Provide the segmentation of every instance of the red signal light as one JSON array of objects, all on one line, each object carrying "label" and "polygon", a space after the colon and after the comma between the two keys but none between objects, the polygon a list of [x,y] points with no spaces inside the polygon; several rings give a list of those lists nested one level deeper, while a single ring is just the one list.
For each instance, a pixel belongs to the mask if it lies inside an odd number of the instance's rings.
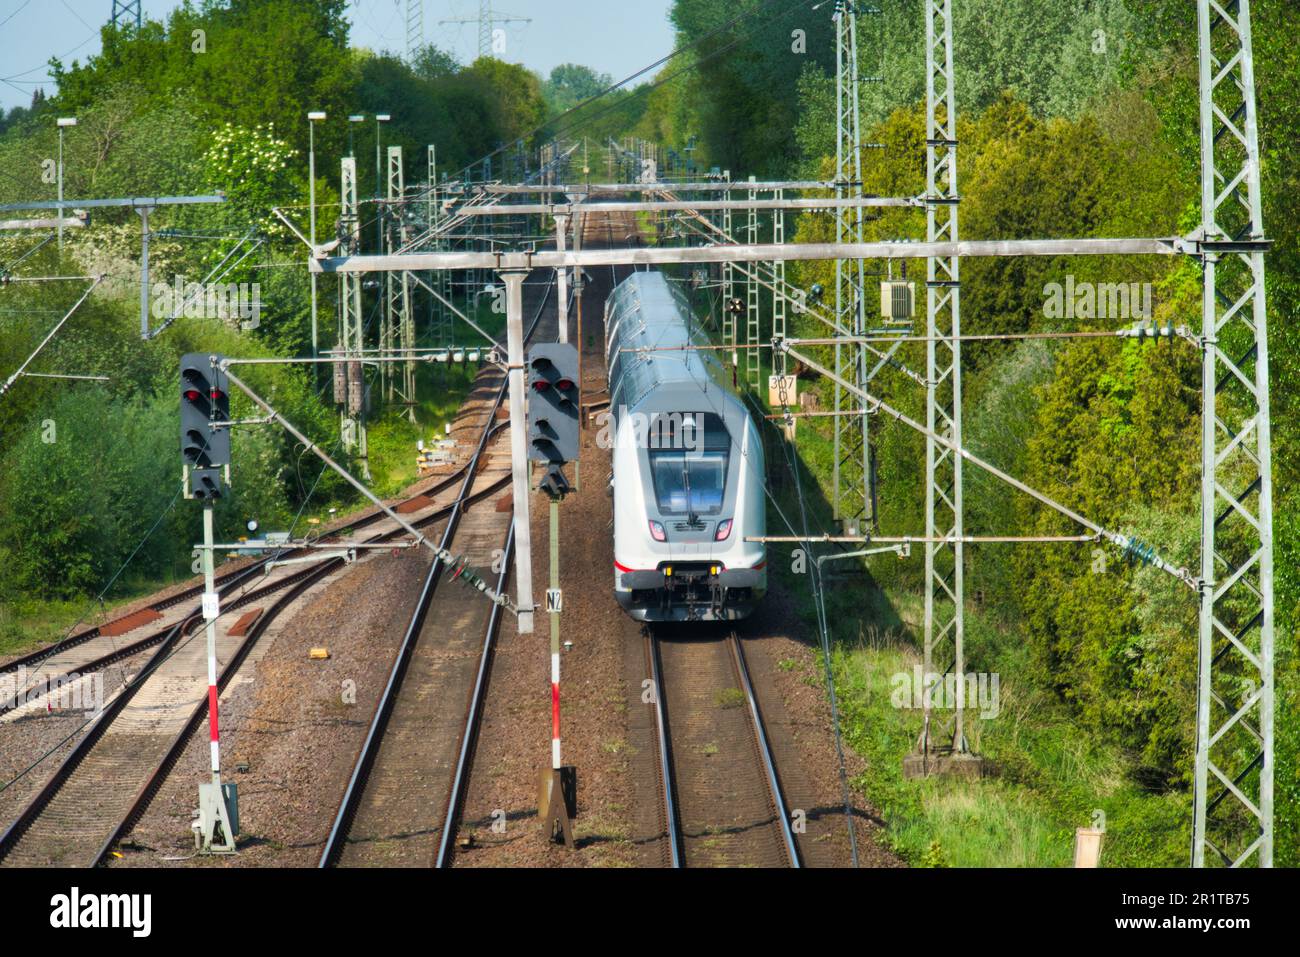
[{"label": "red signal light", "polygon": [[574,388],[574,384],[572,380],[565,378],[560,378],[555,384],[557,389],[568,392]]},{"label": "red signal light", "polygon": [[549,381],[542,379],[533,381],[533,389],[539,393],[547,391],[550,387]]},{"label": "red signal light", "polygon": [[210,398],[215,401],[219,401],[225,397],[225,395],[222,391],[217,389],[213,389],[210,393]]},{"label": "red signal light", "polygon": [[186,400],[192,402],[196,402],[203,396],[198,390],[188,389],[184,391],[183,395]]}]

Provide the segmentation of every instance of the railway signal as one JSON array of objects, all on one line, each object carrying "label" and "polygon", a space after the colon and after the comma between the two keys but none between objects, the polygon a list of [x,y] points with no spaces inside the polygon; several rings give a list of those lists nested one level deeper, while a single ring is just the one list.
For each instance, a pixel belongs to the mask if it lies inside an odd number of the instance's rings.
[{"label": "railway signal", "polygon": [[549,841],[557,836],[569,847],[575,847],[571,822],[576,813],[576,768],[562,763],[560,724],[560,630],[559,501],[571,490],[561,466],[578,460],[580,439],[579,360],[577,345],[564,343],[534,345],[527,355],[528,393],[528,458],[548,466],[539,487],[550,496],[550,582],[545,606],[550,618],[552,717],[552,766],[542,773],[538,813]]},{"label": "railway signal", "polygon": [[579,456],[578,356],[576,345],[554,343],[534,346],[528,353],[528,376],[529,382],[528,421],[529,459],[556,466],[577,461]]},{"label": "railway signal", "polygon": [[220,775],[216,635],[216,622],[220,615],[220,600],[214,581],[214,506],[228,482],[228,472],[231,456],[229,387],[227,374],[221,368],[224,356],[205,353],[184,354],[180,364],[180,437],[186,497],[198,499],[203,503],[204,542],[201,554],[205,584],[202,603],[206,634],[209,699],[208,710],[211,759],[211,781],[199,784],[198,816],[194,826],[196,849],[203,853],[233,853],[238,832],[237,798],[234,785],[223,785]]},{"label": "railway signal", "polygon": [[223,357],[202,353],[190,353],[182,357],[180,368],[180,439],[186,497],[207,502],[221,497],[225,483],[223,472],[230,464],[231,450],[228,384],[225,376],[217,367]]}]

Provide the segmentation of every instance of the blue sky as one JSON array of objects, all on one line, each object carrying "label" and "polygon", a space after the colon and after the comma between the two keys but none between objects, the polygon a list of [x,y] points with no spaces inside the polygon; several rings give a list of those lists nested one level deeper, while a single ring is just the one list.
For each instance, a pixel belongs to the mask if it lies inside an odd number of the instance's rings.
[{"label": "blue sky", "polygon": [[[620,79],[671,51],[673,38],[667,18],[671,0],[494,0],[493,7],[501,13],[532,19],[530,24],[505,24],[507,50],[504,59],[521,63],[544,74],[562,62],[579,62]],[[111,16],[112,0],[0,0],[0,108],[27,104],[38,83],[52,93],[44,64],[53,55],[68,63],[99,51],[99,26]],[[348,8],[353,45],[402,51],[405,43],[405,0],[352,0]],[[463,62],[473,58],[477,49],[477,25],[439,26],[438,20],[477,16],[479,0],[424,0],[425,38],[453,51]],[[146,17],[160,19],[177,4],[172,0],[141,0]]]}]

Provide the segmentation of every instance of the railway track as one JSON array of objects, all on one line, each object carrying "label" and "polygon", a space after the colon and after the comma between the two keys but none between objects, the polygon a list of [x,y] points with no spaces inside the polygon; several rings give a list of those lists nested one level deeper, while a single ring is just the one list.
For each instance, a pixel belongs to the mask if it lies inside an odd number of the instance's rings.
[{"label": "railway track", "polygon": [[664,636],[647,627],[645,634],[647,664],[652,675],[663,816],[666,836],[665,863],[673,867],[715,867],[724,866],[801,867],[802,859],[772,752],[750,679],[741,640],[733,630],[722,637]]},{"label": "railway track", "polygon": [[[437,560],[430,569],[319,860],[319,867],[450,866],[459,813],[466,792],[502,612],[472,591],[439,586],[446,570]],[[475,511],[454,507],[444,531],[441,548],[453,549],[474,567],[495,567],[497,591],[505,588],[513,546],[514,513]],[[511,471],[507,449],[485,468],[508,479]],[[552,285],[548,287],[525,333],[529,339],[541,323]],[[495,401],[493,416],[508,394],[504,382]],[[479,454],[486,454],[489,436],[485,433]]]},{"label": "railway track", "polygon": [[[0,839],[0,866],[95,866],[144,810],[207,712],[205,665],[201,614],[193,614],[170,631],[141,671],[109,704]],[[218,633],[219,687],[224,689],[265,630],[308,589],[345,566],[342,559],[334,558],[299,567],[263,586],[226,600]],[[488,498],[506,488],[504,481],[478,481],[471,465],[464,481],[475,486],[468,499],[463,494],[451,505],[438,501],[411,519],[421,529],[448,519],[454,507]],[[243,630],[228,614],[266,600],[270,601]],[[406,534],[399,526],[392,525],[367,539],[376,544]]]},{"label": "railway track", "polygon": [[[194,640],[202,626],[201,609],[194,609],[174,625],[100,657],[117,659],[158,644],[148,663],[96,718],[76,745],[0,838],[0,866],[96,866],[142,814],[208,712],[203,642]],[[274,599],[240,623],[226,620],[218,631],[219,688],[225,688],[264,631],[306,591],[345,565],[342,559],[334,558],[280,572],[275,580],[252,589],[247,585],[265,571],[269,557],[220,580],[223,613],[242,609],[261,599]],[[508,487],[509,469],[485,468],[490,444],[506,428],[495,420],[507,383],[499,372],[486,373],[497,380],[482,419],[478,444],[470,461],[458,471],[398,506],[410,523],[421,529],[443,522],[450,531],[469,508]],[[377,510],[347,523],[351,530],[369,526],[378,530],[366,540],[377,544],[403,535],[406,531]],[[465,598],[484,608],[490,607],[477,592],[459,589]],[[538,313],[542,312],[552,284],[547,284]],[[455,498],[447,502],[444,493],[456,486]],[[184,601],[184,592],[167,600],[174,604]],[[444,530],[443,541],[447,545],[452,537]]]},{"label": "railway track", "polygon": [[[166,640],[178,624],[185,623],[201,612],[201,604],[191,600],[202,597],[202,584],[185,589],[118,620],[130,624],[136,620],[141,623],[122,632],[102,630],[110,623],[83,631],[0,665],[0,678],[25,672],[27,677],[38,679],[38,684],[56,686],[73,675],[88,675],[156,646]],[[217,576],[215,585],[225,607],[229,599],[267,574],[267,566],[272,562],[304,557],[310,551],[301,547],[276,551],[237,570]],[[450,475],[437,479],[427,488],[398,504],[399,509],[414,508],[426,500],[435,500],[463,481],[467,466],[463,466]],[[343,524],[340,528],[357,531],[390,522],[382,510],[372,509]],[[0,718],[15,709],[10,701],[0,701]],[[143,631],[146,624],[154,626],[142,635],[121,642],[130,632]],[[337,538],[335,534],[327,534],[317,541],[326,545]]]},{"label": "railway track", "polygon": [[[436,561],[424,583],[420,600],[322,854],[319,866],[448,866],[453,855],[452,840],[468,777],[502,612],[470,591],[439,584],[446,570]],[[505,543],[492,535],[501,526],[489,514],[468,515],[459,528],[448,527],[444,542],[456,535],[456,549],[468,558],[491,561],[493,546],[499,546],[500,564],[495,587],[505,588],[513,542],[513,512],[508,515]]]},{"label": "railway track", "polygon": [[[663,862],[670,867],[721,867],[726,866],[803,867],[804,861],[759,704],[751,683],[742,640],[735,631],[688,632],[644,627],[645,663],[655,688],[653,723],[663,832]],[[612,246],[632,237],[635,224],[609,215],[599,224]],[[611,288],[634,270],[610,268]]]},{"label": "railway track", "polygon": [[[653,708],[664,841],[664,863],[672,867],[749,866],[802,867],[803,861],[761,712],[749,676],[742,642],[734,631],[700,637],[693,633],[655,631],[648,627],[643,629],[646,662],[655,690]],[[632,223],[608,215],[598,226],[607,232],[611,246],[631,235]],[[613,286],[633,270],[610,267]]]},{"label": "railway track", "polygon": [[[453,811],[438,813],[458,790],[469,763],[455,758],[472,745],[481,693],[471,692],[468,710],[463,697],[448,690],[484,687],[501,610],[473,591],[441,584],[447,569],[439,558],[430,567],[324,849],[320,866],[363,866],[428,865],[434,861],[432,847]],[[499,561],[498,589],[505,584],[514,513],[470,512],[467,499],[458,499],[451,510],[439,547],[453,548],[476,568]],[[488,474],[499,474],[502,486],[510,479],[507,457]],[[475,658],[474,636],[483,635],[482,647]],[[437,599],[437,616],[429,617]],[[494,534],[504,524],[505,536]],[[479,454],[486,452],[488,433]]]}]

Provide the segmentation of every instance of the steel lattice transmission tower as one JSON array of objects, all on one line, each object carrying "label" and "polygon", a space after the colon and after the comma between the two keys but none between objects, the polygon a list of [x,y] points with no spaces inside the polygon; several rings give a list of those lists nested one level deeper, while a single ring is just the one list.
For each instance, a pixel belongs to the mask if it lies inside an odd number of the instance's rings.
[{"label": "steel lattice transmission tower", "polygon": [[[340,329],[339,340],[346,362],[335,366],[335,400],[342,405],[341,418],[341,435],[344,449],[358,456],[363,477],[370,482],[367,431],[365,421],[366,389],[362,359],[364,352],[364,316],[362,310],[362,274],[340,275],[339,303]],[[361,243],[356,162],[354,157],[346,157],[341,160],[340,229],[341,247],[351,253],[359,252]]]},{"label": "steel lattice transmission tower", "polygon": [[424,0],[407,0],[406,7],[406,53],[408,62],[413,62],[424,42]]},{"label": "steel lattice transmission tower", "polygon": [[[784,260],[778,260],[770,264],[773,278],[772,299],[772,337],[785,339],[787,331],[786,264]],[[780,245],[786,243],[786,227],[784,210],[774,210],[772,222],[772,243]],[[773,356],[773,374],[781,376],[786,375],[787,367],[785,352]],[[777,189],[772,197],[780,202],[784,197],[784,190]]]},{"label": "steel lattice transmission tower", "polygon": [[[440,228],[445,215],[440,201],[436,147],[429,144],[426,155],[428,191],[427,216],[427,230],[431,232]],[[431,294],[430,337],[432,345],[451,345],[454,329],[454,321],[451,313],[439,299]],[[430,277],[443,300],[450,300],[453,294],[452,285],[452,274],[446,270],[439,270]],[[447,251],[451,246],[444,238],[436,238],[432,244],[433,251]]]},{"label": "steel lattice transmission tower", "polygon": [[[406,360],[400,365],[401,385],[394,384],[396,373],[391,365],[385,365],[386,397],[391,403],[395,392],[407,407],[408,418],[414,425],[416,399],[415,364],[412,352],[415,346],[414,321],[411,303],[412,273],[404,271],[385,273],[386,293],[385,319],[382,329],[383,349],[390,355],[395,348]],[[389,254],[406,246],[410,239],[409,217],[407,209],[402,146],[396,145],[387,147],[387,216],[386,245]]]},{"label": "steel lattice transmission tower", "polygon": [[492,55],[493,28],[495,24],[520,23],[524,24],[531,23],[531,18],[523,18],[499,13],[493,10],[491,0],[480,0],[478,17],[471,18],[457,18],[440,21],[440,25],[447,24],[478,23],[478,57],[484,57]]},{"label": "steel lattice transmission tower", "polygon": [[[735,349],[737,342],[737,315],[731,311],[731,304],[735,294],[735,269],[733,263],[724,263],[722,269],[723,299],[723,342]],[[722,213],[722,228],[727,243],[734,242],[733,231],[733,213],[729,205]],[[724,200],[729,204],[732,198],[731,190],[724,192]],[[728,170],[723,173],[725,180],[730,181],[730,171]]]},{"label": "steel lattice transmission tower", "polygon": [[[759,288],[754,270],[750,270],[745,276],[746,298],[745,308],[746,324],[746,344],[751,347],[746,350],[745,361],[745,380],[747,385],[755,391],[759,390],[761,369],[759,353],[757,347],[760,334],[760,303]],[[759,222],[757,209],[750,209],[747,217],[746,238],[748,243],[754,244],[758,243]],[[758,199],[758,193],[752,189],[747,194],[750,201]],[[756,178],[751,176],[751,182]]]},{"label": "steel lattice transmission tower", "polygon": [[142,15],[141,0],[113,0],[110,24],[115,28],[132,21],[138,30],[142,25]]},{"label": "steel lattice transmission tower", "polygon": [[[868,526],[875,521],[871,476],[869,418],[863,401],[837,384],[835,390],[833,500],[834,518],[848,526],[861,522]],[[837,0],[835,7],[837,71],[836,77],[837,109],[836,173],[837,193],[842,199],[862,197],[862,143],[860,119],[857,14],[853,0]],[[865,301],[865,266],[862,260],[835,260],[835,318],[837,335],[861,338],[866,334]],[[865,390],[867,382],[866,351],[859,342],[835,345],[835,374]],[[863,210],[859,208],[837,210],[835,239],[838,244],[863,242]]]},{"label": "steel lattice transmission tower", "polygon": [[1222,864],[1271,866],[1273,849],[1273,796],[1274,636],[1271,439],[1264,253],[1257,118],[1249,0],[1198,0],[1202,183],[1201,238],[1205,244],[1202,343],[1203,360],[1201,548],[1197,730],[1194,772],[1193,866],[1205,866],[1208,848]]},{"label": "steel lattice transmission tower", "polygon": [[[927,405],[926,488],[925,606],[924,613],[924,671],[927,678],[955,674],[957,689],[964,688],[964,586],[962,457],[952,450],[963,447],[960,327],[960,282],[959,257],[929,257],[927,265]],[[927,240],[931,242],[959,242],[958,218],[957,139],[953,45],[952,0],[925,0],[927,113]],[[922,733],[918,751],[925,757],[951,743],[952,753],[967,753],[962,695],[960,689],[952,716],[951,740],[931,724],[934,717],[930,695],[924,696]],[[934,441],[934,433],[949,439],[951,446]],[[936,538],[949,538],[951,544],[936,542]]]}]

